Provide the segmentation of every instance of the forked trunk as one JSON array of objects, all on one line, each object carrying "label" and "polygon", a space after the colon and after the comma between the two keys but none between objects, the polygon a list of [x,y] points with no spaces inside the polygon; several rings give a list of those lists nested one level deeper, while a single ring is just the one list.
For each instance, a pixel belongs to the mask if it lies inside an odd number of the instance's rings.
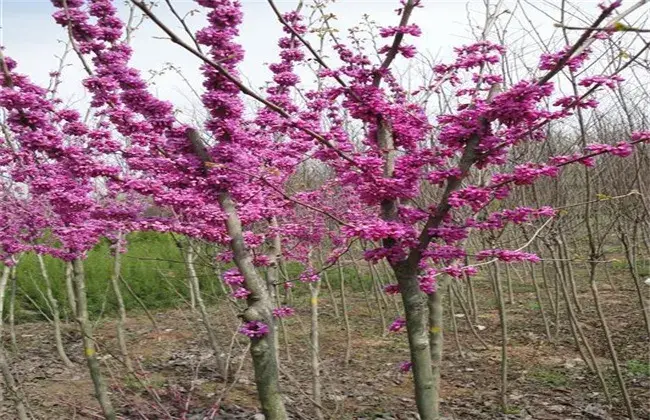
[{"label": "forked trunk", "polygon": [[279,371],[276,357],[274,320],[272,315],[273,303],[267,286],[253,264],[251,255],[245,244],[240,220],[238,216],[235,204],[228,193],[223,192],[218,195],[219,204],[227,216],[226,225],[228,233],[231,239],[231,246],[234,260],[240,272],[244,278],[245,287],[251,292],[247,299],[248,307],[243,315],[244,321],[260,321],[268,325],[268,333],[261,338],[251,338],[251,351],[259,400],[264,414],[267,420],[286,420],[287,416],[279,385]]},{"label": "forked trunk", "polygon": [[[276,357],[274,320],[272,315],[273,303],[266,283],[257,270],[253,263],[252,257],[245,243],[241,221],[239,217],[236,205],[229,193],[224,190],[216,190],[216,194],[219,205],[226,216],[225,226],[230,240],[230,247],[233,253],[233,259],[236,265],[244,279],[244,285],[250,293],[247,299],[247,308],[242,316],[245,321],[257,321],[266,324],[269,332],[259,338],[251,338],[251,352],[258,395],[266,420],[286,420],[287,416],[279,385],[279,370]],[[213,162],[197,130],[189,129],[187,135],[197,157],[205,164]]]}]

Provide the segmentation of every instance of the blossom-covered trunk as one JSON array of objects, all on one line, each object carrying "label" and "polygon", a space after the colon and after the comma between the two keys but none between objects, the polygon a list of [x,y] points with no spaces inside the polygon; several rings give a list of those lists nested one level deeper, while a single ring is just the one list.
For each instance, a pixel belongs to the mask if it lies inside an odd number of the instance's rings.
[{"label": "blossom-covered trunk", "polygon": [[263,412],[267,420],[285,420],[287,416],[279,385],[279,377],[274,336],[274,322],[272,314],[273,303],[267,286],[253,264],[252,257],[245,244],[241,223],[233,200],[227,192],[222,192],[218,194],[218,202],[227,217],[226,222],[227,232],[231,239],[230,244],[233,254],[234,261],[243,277],[246,288],[251,292],[247,300],[248,306],[243,315],[245,321],[259,321],[269,326],[267,334],[261,337],[251,339],[251,354],[253,361],[257,389]]},{"label": "blossom-covered trunk", "polygon": [[[277,291],[280,275],[280,261],[282,250],[281,236],[276,233],[272,237],[272,239],[268,256],[269,258],[269,265],[266,272],[268,289],[272,302],[276,302],[280,307],[278,300],[278,291]],[[276,358],[276,364],[280,367],[279,344],[279,324],[282,324],[282,319],[280,318],[278,323],[273,324],[274,332],[274,342]],[[277,217],[271,217],[270,224],[273,228],[277,229],[278,226]]]},{"label": "blossom-covered trunk", "polygon": [[[279,368],[277,363],[273,312],[273,301],[266,283],[255,267],[252,256],[245,243],[241,220],[239,216],[235,202],[229,192],[225,190],[217,190],[216,194],[219,205],[226,217],[225,225],[230,241],[229,246],[233,253],[233,259],[244,280],[244,286],[249,292],[247,299],[247,308],[242,316],[245,322],[263,323],[268,329],[265,334],[251,336],[251,352],[255,374],[256,385],[263,412],[267,420],[282,420],[287,418],[286,412],[279,385]],[[188,129],[186,133],[195,154],[207,168],[212,161],[198,132],[193,129]]]}]

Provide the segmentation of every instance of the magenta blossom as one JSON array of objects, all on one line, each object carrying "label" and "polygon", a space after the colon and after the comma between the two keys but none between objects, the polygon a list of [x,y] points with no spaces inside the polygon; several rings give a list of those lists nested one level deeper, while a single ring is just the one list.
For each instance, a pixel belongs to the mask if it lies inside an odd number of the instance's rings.
[{"label": "magenta blossom", "polygon": [[239,330],[240,333],[245,335],[251,338],[260,338],[266,335],[269,331],[269,327],[262,322],[258,321],[249,321],[244,324]]},{"label": "magenta blossom", "polygon": [[400,288],[398,284],[389,284],[385,286],[384,287],[384,292],[388,295],[395,295],[400,293]]},{"label": "magenta blossom", "polygon": [[244,279],[237,268],[233,268],[228,270],[223,273],[223,279],[226,284],[233,286],[237,285],[241,285],[244,281]]},{"label": "magenta blossom", "polygon": [[301,273],[299,277],[300,281],[304,282],[305,283],[314,283],[319,281],[320,277],[319,273],[315,272],[313,268],[308,268],[308,269]]},{"label": "magenta blossom", "polygon": [[408,361],[404,361],[400,363],[399,368],[400,372],[405,373],[409,372],[411,370],[413,365],[412,362]]},{"label": "magenta blossom", "polygon": [[249,290],[243,287],[240,287],[232,293],[231,296],[236,299],[246,299],[251,293]]},{"label": "magenta blossom", "polygon": [[400,317],[396,319],[395,319],[391,325],[389,327],[389,331],[394,332],[399,332],[403,330],[403,329],[406,325],[406,321],[404,318]]},{"label": "magenta blossom", "polygon": [[273,309],[273,315],[278,318],[284,318],[295,315],[295,311],[292,307],[282,306],[284,307],[280,307]]}]

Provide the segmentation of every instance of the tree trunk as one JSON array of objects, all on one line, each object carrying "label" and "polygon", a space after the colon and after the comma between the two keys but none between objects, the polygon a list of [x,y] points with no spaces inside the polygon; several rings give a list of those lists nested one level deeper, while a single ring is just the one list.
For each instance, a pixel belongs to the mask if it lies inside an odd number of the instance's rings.
[{"label": "tree trunk", "polygon": [[352,337],[347,306],[345,284],[345,276],[342,265],[340,260],[337,261],[337,265],[339,277],[341,300],[341,304],[346,332],[346,350],[344,358],[345,367],[349,365],[351,359],[352,343]]},{"label": "tree trunk", "polygon": [[[273,236],[268,256],[270,263],[266,271],[268,292],[270,293],[272,301],[277,303],[277,306],[280,307],[278,295],[279,273],[280,268],[279,263],[282,256],[282,246],[280,234],[276,233]],[[285,341],[285,345],[287,353],[287,359],[290,360],[290,356],[287,342],[287,338],[284,326],[284,322],[282,318],[279,318],[278,322],[273,325],[274,329],[274,341],[276,360],[276,364],[280,367],[280,359],[279,330],[278,325],[282,329],[282,333]],[[272,228],[277,229],[278,227],[277,217],[271,217],[270,224]]]},{"label": "tree trunk", "polygon": [[432,362],[429,342],[427,304],[426,296],[420,291],[416,268],[407,263],[401,263],[394,267],[396,278],[400,287],[405,314],[411,361],[412,365],[416,404],[421,420],[438,420],[439,416],[435,403],[437,400],[435,382],[432,366]]},{"label": "tree trunk", "polygon": [[11,276],[12,267],[5,265],[2,270],[0,277],[0,331],[2,331],[3,324],[4,320],[3,316],[5,295],[6,293],[6,287],[9,280]]},{"label": "tree trunk", "polygon": [[443,330],[444,312],[442,294],[442,281],[440,281],[436,291],[429,295],[427,300],[429,316],[429,341],[431,356],[433,380],[434,413],[435,419],[439,417],[440,384],[443,344]]},{"label": "tree trunk", "polygon": [[311,333],[310,335],[311,345],[312,384],[312,395],[315,405],[314,410],[315,418],[322,420],[324,419],[321,407],[322,402],[320,372],[319,351],[320,347],[319,340],[319,325],[318,304],[318,300],[320,288],[320,280],[314,284],[310,284],[310,297],[311,319]]},{"label": "tree trunk", "polygon": [[636,418],[620,367],[617,354],[608,324],[607,320],[601,306],[598,288],[596,278],[597,263],[592,261],[590,264],[590,283],[596,309],[606,341],[611,360],[620,390],[622,398],[627,410],[628,416],[631,420],[635,420]]},{"label": "tree trunk", "polygon": [[76,311],[77,310],[77,306],[73,284],[73,267],[71,262],[66,262],[65,280],[68,304],[72,313],[74,318],[78,317]]},{"label": "tree trunk", "polygon": [[63,344],[61,332],[61,326],[58,300],[53,296],[52,287],[44,260],[41,254],[37,254],[37,257],[41,273],[45,283],[46,289],[46,296],[52,311],[52,321],[54,329],[56,349],[59,356],[63,363],[69,368],[75,367],[74,365],[67,356]]},{"label": "tree trunk", "polygon": [[388,327],[383,305],[382,304],[382,299],[386,297],[383,292],[379,287],[378,282],[374,273],[371,263],[368,263],[370,277],[371,279],[371,286],[374,293],[376,306],[378,308],[380,316],[382,336],[384,336],[388,333],[387,327]]},{"label": "tree trunk", "polygon": [[365,286],[364,280],[362,276],[360,267],[358,261],[352,256],[351,258],[356,275],[359,282],[361,286],[366,305],[368,309],[368,313],[371,318],[373,315],[372,305],[369,298],[367,290]]},{"label": "tree trunk", "polygon": [[15,354],[18,350],[15,327],[15,302],[17,286],[17,269],[15,265],[11,269],[10,277],[11,283],[11,294],[9,304],[9,319],[10,333],[12,346],[12,350]]},{"label": "tree trunk", "polygon": [[452,286],[451,281],[448,286],[449,305],[450,319],[451,323],[454,333],[454,337],[457,348],[458,349],[459,357],[464,358],[464,356],[460,340],[458,328],[455,311],[454,301],[451,290]]},{"label": "tree trunk", "polygon": [[[255,267],[250,253],[245,243],[241,222],[236,205],[228,191],[224,190],[216,190],[217,200],[226,217],[225,225],[230,241],[230,247],[233,253],[233,259],[244,279],[244,285],[250,293],[247,299],[247,307],[242,316],[245,321],[256,321],[265,323],[268,327],[268,334],[258,338],[251,338],[251,352],[258,395],[266,420],[287,420],[287,415],[279,385],[279,371],[277,363],[274,335],[275,335],[274,321],[272,313],[273,303],[267,285]],[[187,135],[197,157],[205,164],[213,162],[197,130],[189,129]]]},{"label": "tree trunk", "polygon": [[126,318],[126,311],[123,298],[119,284],[119,278],[121,270],[121,260],[120,245],[122,241],[123,234],[120,232],[118,235],[113,264],[113,272],[110,279],[112,288],[115,295],[118,308],[118,319],[116,325],[117,337],[118,343],[123,360],[123,362],[129,372],[134,372],[133,365],[129,356],[125,331]]},{"label": "tree trunk", "polygon": [[28,420],[29,418],[24,401],[24,397],[17,384],[11,372],[3,342],[0,344],[0,367],[5,385],[10,394],[10,398],[13,400],[18,420]]},{"label": "tree trunk", "polygon": [[340,314],[337,301],[334,295],[334,292],[329,279],[329,275],[327,270],[322,270],[325,266],[321,251],[317,252],[319,263],[321,267],[323,279],[327,288],[334,311],[335,318],[338,322],[340,318]]},{"label": "tree trunk", "polygon": [[647,333],[650,339],[650,308],[644,296],[644,292],[642,290],[642,279],[640,278],[638,270],[636,266],[636,258],[633,251],[633,247],[629,240],[629,238],[626,233],[622,232],[620,234],[620,238],[624,248],[626,259],[628,263],[628,269],[633,280],[642,311]]},{"label": "tree trunk", "polygon": [[550,330],[550,326],[547,318],[541,294],[537,280],[535,268],[532,262],[529,262],[531,280],[534,288],[535,292],[536,299],[538,303],[547,338],[550,342],[552,339],[552,335]]},{"label": "tree trunk", "polygon": [[217,368],[224,378],[228,380],[228,373],[225,367],[225,359],[226,354],[221,347],[218,341],[213,327],[210,321],[209,314],[201,293],[198,278],[194,264],[196,256],[193,244],[189,240],[184,255],[188,278],[192,293],[195,303],[192,305],[198,305],[201,318],[207,333],[209,342],[214,354],[216,360]]},{"label": "tree trunk", "polygon": [[100,405],[105,418],[108,420],[116,420],[116,415],[111,402],[106,385],[102,376],[99,361],[97,357],[93,335],[92,324],[89,319],[85,286],[85,277],[82,259],[78,258],[73,261],[73,281],[77,306],[77,319],[81,331],[85,356],[91,377],[94,385],[95,395]]},{"label": "tree trunk", "polygon": [[221,207],[227,216],[226,225],[228,233],[231,239],[231,246],[235,263],[243,277],[245,286],[251,293],[247,300],[248,306],[242,317],[247,321],[258,321],[263,322],[269,327],[269,331],[264,337],[251,339],[251,351],[258,394],[266,420],[284,420],[288,418],[280,390],[278,366],[276,362],[274,332],[274,320],[272,314],[273,304],[267,286],[253,264],[251,255],[245,244],[241,224],[234,202],[228,193],[222,192],[217,195]]},{"label": "tree trunk", "polygon": [[143,301],[137,295],[132,289],[120,273],[119,278],[120,282],[124,285],[127,290],[140,306],[143,310],[148,318],[151,322],[154,329],[158,332],[160,332],[160,329],[154,317],[148,309]]},{"label": "tree trunk", "polygon": [[494,286],[498,308],[501,328],[501,387],[500,394],[502,410],[503,414],[508,412],[508,403],[507,399],[508,385],[507,377],[508,369],[508,355],[507,351],[508,341],[508,337],[507,320],[499,267],[499,263],[495,263],[493,276]]}]

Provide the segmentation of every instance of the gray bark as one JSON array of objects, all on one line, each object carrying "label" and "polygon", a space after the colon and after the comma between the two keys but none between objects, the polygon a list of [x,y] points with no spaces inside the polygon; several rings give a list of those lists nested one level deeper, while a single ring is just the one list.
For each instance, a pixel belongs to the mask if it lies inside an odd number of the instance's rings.
[{"label": "gray bark", "polygon": [[61,326],[58,300],[54,297],[48,272],[43,258],[41,254],[37,254],[40,270],[46,286],[46,296],[52,311],[52,322],[54,329],[56,349],[60,358],[65,365],[70,368],[74,367],[74,365],[67,356],[63,344],[61,332]]},{"label": "gray bark", "polygon": [[[287,416],[279,385],[279,371],[277,363],[274,334],[275,335],[274,321],[272,313],[273,303],[267,285],[254,266],[251,254],[247,248],[244,239],[241,221],[235,203],[227,190],[216,190],[217,200],[226,217],[226,229],[230,239],[230,247],[233,253],[233,259],[244,279],[244,286],[251,292],[247,299],[247,307],[242,316],[245,321],[257,321],[265,323],[270,331],[265,336],[258,338],[251,338],[251,352],[259,400],[262,406],[262,410],[267,420],[286,420]],[[187,135],[195,154],[205,164],[213,162],[198,132],[193,129],[188,129]],[[205,169],[207,175],[207,165]]]},{"label": "gray bark", "polygon": [[123,298],[119,284],[119,278],[121,270],[121,256],[119,248],[123,233],[119,232],[118,237],[113,264],[113,272],[110,279],[112,288],[115,295],[118,308],[118,319],[116,324],[117,340],[123,360],[123,362],[129,372],[134,372],[133,365],[129,356],[125,331],[126,318],[126,311]]},{"label": "gray bark", "polygon": [[436,406],[436,384],[433,372],[429,341],[427,305],[426,296],[420,291],[416,267],[404,263],[394,266],[396,278],[400,287],[405,314],[415,390],[415,400],[421,420],[435,420],[439,418]]},{"label": "gray bark", "polygon": [[191,292],[196,305],[198,306],[202,321],[207,333],[209,342],[216,359],[217,368],[226,379],[228,378],[228,372],[226,371],[225,360],[226,354],[219,343],[214,329],[211,323],[208,311],[202,296],[194,262],[196,257],[195,251],[192,244],[189,240],[184,255],[187,271],[189,284],[191,285]]},{"label": "gray bark", "polygon": [[116,415],[110,399],[106,385],[102,376],[99,361],[97,357],[93,335],[92,324],[89,319],[87,305],[87,300],[85,286],[85,275],[82,260],[76,258],[73,262],[73,281],[77,304],[77,321],[81,331],[85,356],[95,391],[95,396],[99,403],[105,418],[108,420],[116,420]]}]

